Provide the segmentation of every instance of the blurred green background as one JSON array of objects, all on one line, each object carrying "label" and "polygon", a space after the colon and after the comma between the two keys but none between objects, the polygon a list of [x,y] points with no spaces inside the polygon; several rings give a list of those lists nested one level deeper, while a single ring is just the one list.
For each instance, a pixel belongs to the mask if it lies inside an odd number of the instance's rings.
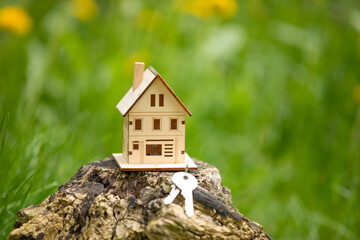
[{"label": "blurred green background", "polygon": [[189,155],[213,164],[220,170],[224,184],[231,188],[234,204],[240,212],[263,225],[266,232],[276,239],[358,239],[360,235],[360,168],[360,3],[356,1],[334,1],[316,0],[286,1],[184,0],[171,1],[93,0],[51,1],[52,0],[0,1],[0,238],[4,238],[11,230],[19,209],[40,202],[70,178],[80,166],[121,151],[122,116],[114,107],[131,86],[134,61],[141,61],[153,66],[169,84],[194,115],[187,121],[186,149]]}]

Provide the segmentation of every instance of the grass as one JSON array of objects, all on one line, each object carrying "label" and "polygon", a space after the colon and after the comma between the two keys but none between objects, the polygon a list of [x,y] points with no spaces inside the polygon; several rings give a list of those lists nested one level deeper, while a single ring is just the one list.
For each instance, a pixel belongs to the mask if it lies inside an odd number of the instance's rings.
[{"label": "grass", "polygon": [[[359,238],[360,142],[360,70],[358,66],[360,55],[360,5],[354,1],[338,2],[307,1],[283,2],[261,2],[206,1],[193,7],[189,1],[123,1],[115,2],[95,2],[96,10],[87,9],[87,16],[74,14],[74,2],[39,1],[35,4],[26,1],[10,2],[26,9],[33,22],[33,26],[27,35],[17,35],[4,30],[0,32],[0,165],[0,237],[4,238],[11,230],[18,210],[29,205],[38,204],[72,176],[81,165],[103,158],[121,150],[121,115],[114,107],[131,85],[133,61],[142,61],[153,66],[165,79],[194,115],[187,120],[186,149],[189,155],[208,162],[219,168],[225,184],[232,190],[233,202],[240,211],[264,226],[266,232],[276,239],[354,239]],[[11,3],[0,1],[0,8]],[[236,12],[232,12],[234,4],[238,7]]]}]

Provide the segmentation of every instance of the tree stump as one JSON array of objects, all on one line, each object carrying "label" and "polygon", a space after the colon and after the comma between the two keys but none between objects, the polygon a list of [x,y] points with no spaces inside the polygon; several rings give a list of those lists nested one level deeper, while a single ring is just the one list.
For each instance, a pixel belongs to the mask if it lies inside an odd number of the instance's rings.
[{"label": "tree stump", "polygon": [[221,184],[221,176],[216,168],[204,162],[193,159],[199,168],[195,171],[189,171],[197,178],[199,185],[193,192],[195,213],[192,218],[187,217],[184,210],[184,198],[179,194],[172,204],[165,205],[163,200],[171,190],[171,178],[174,172],[121,172],[112,157],[111,157],[81,167],[73,177],[65,184],[59,187],[58,191],[45,199],[42,203],[17,211],[18,219],[14,225],[14,229],[7,238],[11,240],[16,239],[272,239],[262,231],[263,227],[242,215],[232,204],[230,190]]}]

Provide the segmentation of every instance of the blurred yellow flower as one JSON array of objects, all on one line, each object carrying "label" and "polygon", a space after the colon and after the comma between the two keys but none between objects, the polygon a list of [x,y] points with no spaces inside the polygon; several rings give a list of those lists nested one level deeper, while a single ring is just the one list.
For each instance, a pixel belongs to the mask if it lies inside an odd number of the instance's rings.
[{"label": "blurred yellow flower", "polygon": [[237,8],[237,4],[236,0],[187,0],[185,6],[185,11],[195,15],[201,18],[206,18],[214,16],[219,16],[228,18],[229,17],[233,16],[236,12]]},{"label": "blurred yellow flower", "polygon": [[353,97],[355,101],[359,104],[360,104],[360,85],[356,85],[353,92]]},{"label": "blurred yellow flower", "polygon": [[88,21],[93,19],[97,16],[98,12],[98,6],[95,2],[94,0],[72,0],[72,2],[71,6],[73,14],[78,18],[83,21]]},{"label": "blurred yellow flower", "polygon": [[4,29],[12,32],[19,35],[23,35],[27,34],[30,30],[32,26],[32,21],[31,19],[25,10],[19,7],[13,6],[6,6],[8,7],[1,8],[0,11],[0,29]]}]

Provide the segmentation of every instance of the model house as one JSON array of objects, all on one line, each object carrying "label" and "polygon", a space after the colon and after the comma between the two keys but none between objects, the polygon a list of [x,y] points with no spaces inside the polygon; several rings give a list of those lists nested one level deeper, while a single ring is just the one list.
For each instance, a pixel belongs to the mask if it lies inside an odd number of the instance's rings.
[{"label": "model house", "polygon": [[144,71],[144,63],[135,63],[133,85],[117,105],[117,108],[123,116],[123,126],[122,137],[123,141],[122,154],[118,153],[113,154],[121,170],[135,171],[138,170],[183,170],[187,167],[190,169],[197,169],[197,167],[185,151],[185,135],[186,115],[191,116],[190,112],[180,100],[160,75],[151,66]]}]

